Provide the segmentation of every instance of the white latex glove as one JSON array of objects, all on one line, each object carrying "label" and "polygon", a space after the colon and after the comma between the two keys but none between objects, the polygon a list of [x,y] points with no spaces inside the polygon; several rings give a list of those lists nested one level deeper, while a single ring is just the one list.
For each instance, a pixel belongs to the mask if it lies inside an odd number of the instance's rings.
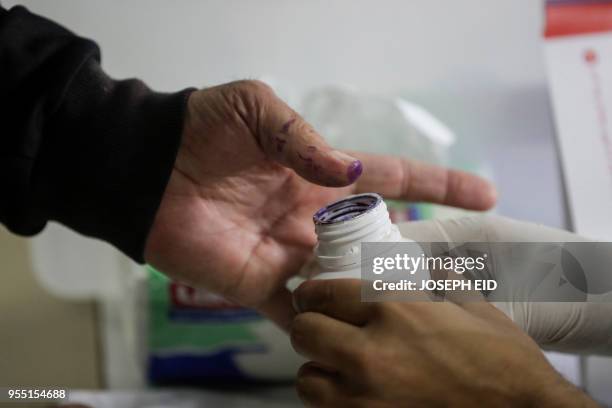
[{"label": "white latex glove", "polygon": [[[495,305],[531,336],[541,347],[550,350],[579,353],[612,354],[612,293],[598,295],[598,302],[528,302],[515,300],[495,302]],[[418,242],[447,242],[453,246],[468,242],[583,242],[588,240],[570,232],[496,216],[477,216],[451,220],[438,220],[414,222],[399,224],[400,231],[403,236]],[[502,267],[490,272],[498,274],[489,278],[498,279],[504,272]],[[530,288],[516,288],[515,299],[525,299],[518,294]],[[497,263],[495,259],[488,259],[493,264]],[[585,274],[588,278],[589,270],[584,270]],[[591,271],[592,275],[598,271]]]}]

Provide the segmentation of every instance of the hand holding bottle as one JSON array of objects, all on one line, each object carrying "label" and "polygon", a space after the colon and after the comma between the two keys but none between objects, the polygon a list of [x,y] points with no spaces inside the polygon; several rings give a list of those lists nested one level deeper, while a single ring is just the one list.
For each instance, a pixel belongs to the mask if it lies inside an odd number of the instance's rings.
[{"label": "hand holding bottle", "polygon": [[423,292],[414,293],[421,298],[408,302],[361,302],[361,281],[353,279],[307,280],[294,293],[294,303],[298,313],[292,324],[291,339],[296,351],[312,361],[302,366],[298,374],[297,389],[302,400],[310,406],[325,407],[375,406],[380,407],[419,406],[442,406],[465,407],[483,406],[594,407],[598,405],[560,376],[550,365],[534,341],[501,312],[487,302],[468,302],[461,305],[450,302],[431,302]]}]

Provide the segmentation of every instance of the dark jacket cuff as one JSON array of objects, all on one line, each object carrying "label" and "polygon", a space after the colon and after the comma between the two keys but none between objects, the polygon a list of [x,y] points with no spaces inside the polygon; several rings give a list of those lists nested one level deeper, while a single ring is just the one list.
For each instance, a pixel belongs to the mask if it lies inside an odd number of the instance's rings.
[{"label": "dark jacket cuff", "polygon": [[187,100],[192,90],[169,94],[152,92],[139,80],[114,81],[103,72],[94,57],[86,61],[71,81],[59,107],[47,125],[46,135],[34,170],[35,202],[42,218],[57,221],[83,234],[110,242],[137,262],[143,262],[144,246],[172,170],[180,143]]}]

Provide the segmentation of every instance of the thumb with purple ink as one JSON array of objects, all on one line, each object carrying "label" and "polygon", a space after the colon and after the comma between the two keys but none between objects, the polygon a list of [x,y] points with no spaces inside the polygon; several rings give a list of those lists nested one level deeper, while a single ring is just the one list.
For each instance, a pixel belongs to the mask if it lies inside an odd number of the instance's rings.
[{"label": "thumb with purple ink", "polygon": [[363,165],[358,159],[329,146],[322,136],[317,133],[313,127],[283,101],[270,91],[267,102],[261,129],[264,134],[259,135],[262,146],[268,158],[292,169],[305,179],[316,184],[329,187],[342,187],[354,183],[359,177],[363,170]]}]

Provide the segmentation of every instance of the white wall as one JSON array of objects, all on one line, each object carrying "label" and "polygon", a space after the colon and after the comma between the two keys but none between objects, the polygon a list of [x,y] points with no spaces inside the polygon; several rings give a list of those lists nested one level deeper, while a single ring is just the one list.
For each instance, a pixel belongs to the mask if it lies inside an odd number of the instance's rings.
[{"label": "white wall", "polygon": [[18,3],[59,22],[81,35],[96,39],[103,51],[103,64],[107,71],[118,77],[138,76],[159,90],[170,90],[191,85],[213,84],[239,78],[273,76],[302,87],[328,83],[348,83],[369,90],[424,89],[450,83],[454,85],[485,81],[499,81],[509,86],[541,83],[545,79],[539,40],[541,30],[542,8],[540,0],[310,0],[306,1],[266,0],[184,0],[180,1],[156,0],[72,0],[30,1],[4,1],[6,7]]}]

